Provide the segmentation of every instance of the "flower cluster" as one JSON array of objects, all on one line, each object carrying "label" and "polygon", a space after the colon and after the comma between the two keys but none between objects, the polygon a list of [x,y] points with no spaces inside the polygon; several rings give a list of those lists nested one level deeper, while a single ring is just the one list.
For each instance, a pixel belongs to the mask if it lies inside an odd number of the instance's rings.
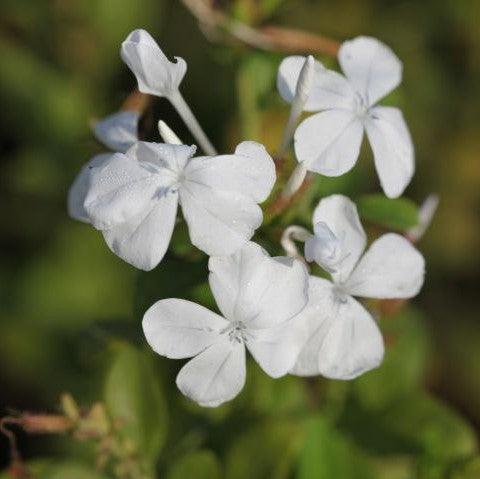
[{"label": "flower cluster", "polygon": [[[181,57],[171,63],[147,31],[135,30],[122,44],[121,57],[136,76],[140,92],[167,98],[172,103],[207,156],[195,156],[197,147],[184,145],[162,121],[159,126],[165,144],[138,140],[139,113],[124,110],[96,124],[94,135],[112,151],[96,156],[83,167],[68,193],[69,215],[100,230],[111,251],[138,269],[151,270],[161,262],[169,246],[180,206],[193,245],[209,255],[209,284],[221,315],[183,299],[162,299],[150,307],[143,317],[143,329],[148,343],[157,354],[173,359],[192,358],[179,372],[176,384],[183,394],[205,407],[215,407],[235,397],[246,383],[246,349],[264,371],[274,379],[287,374],[303,376],[318,375],[349,380],[380,365],[384,352],[383,338],[374,318],[356,298],[411,298],[419,292],[424,280],[424,259],[408,239],[397,234],[385,234],[373,242],[364,254],[367,240],[354,203],[345,196],[335,195],[322,199],[313,213],[313,234],[293,225],[294,239],[305,242],[305,258],[283,243],[288,256],[272,257],[251,239],[264,220],[260,204],[268,198],[276,181],[275,163],[262,144],[250,141],[240,143],[233,154],[218,155],[178,90],[188,67]],[[293,138],[299,166],[289,182],[289,196],[300,185],[307,171],[336,177],[350,170],[357,160],[364,130],[369,138],[382,188],[388,197],[400,196],[414,174],[414,149],[400,110],[375,104],[401,82],[401,63],[390,49],[373,38],[360,37],[342,44],[338,59],[345,76],[326,69],[311,57],[287,57],[279,67],[278,82],[279,94],[293,106],[279,152],[284,152]],[[310,275],[306,263],[316,262],[332,280]],[[303,111],[316,112],[297,126]]]}]

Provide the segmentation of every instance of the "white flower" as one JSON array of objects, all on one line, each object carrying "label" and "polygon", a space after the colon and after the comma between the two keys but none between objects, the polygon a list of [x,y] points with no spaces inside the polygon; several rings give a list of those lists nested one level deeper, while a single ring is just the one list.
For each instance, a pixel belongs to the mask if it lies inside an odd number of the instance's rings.
[{"label": "white flower", "polygon": [[[308,170],[328,176],[339,176],[349,171],[356,164],[365,130],[373,151],[375,164],[383,190],[388,197],[399,197],[412,178],[414,171],[414,150],[411,138],[402,114],[399,108],[376,106],[377,102],[400,84],[402,73],[402,63],[386,45],[371,37],[358,37],[342,44],[337,58],[345,76],[324,68],[319,62],[315,62],[315,75],[309,97],[304,110],[313,112],[320,111],[300,124],[295,133],[295,151],[299,162],[304,163]],[[300,71],[305,61],[305,57],[293,56],[285,59],[280,66],[277,83],[280,94],[287,102],[293,100]]]},{"label": "white flower", "polygon": [[273,161],[262,145],[254,142],[242,142],[233,155],[192,158],[197,148],[183,145],[172,145],[144,142],[138,142],[125,154],[116,153],[105,158],[101,165],[90,169],[88,189],[83,206],[92,224],[102,232],[111,250],[127,262],[143,270],[151,270],[161,261],[169,245],[175,222],[178,204],[180,203],[192,243],[209,255],[228,255],[240,248],[250,239],[262,222],[262,209],[257,205],[268,197],[275,181],[275,169]]},{"label": "white flower", "polygon": [[262,248],[254,243],[249,242],[232,256],[209,258],[209,283],[223,317],[212,312],[197,304],[179,299],[168,299],[157,301],[146,313],[143,320],[144,333],[149,344],[160,355],[175,359],[194,357],[180,370],[176,382],[182,393],[203,406],[214,407],[234,398],[241,390],[245,382],[245,348],[247,348],[264,371],[273,378],[285,375],[292,368],[302,345],[291,318],[304,308],[307,301],[308,275],[301,262],[287,258],[270,258]]},{"label": "white flower", "polygon": [[[95,137],[109,149],[116,152],[126,152],[132,145],[138,141],[138,124],[140,116],[138,112],[134,111],[121,111],[108,116],[94,124],[93,129]],[[85,197],[90,187],[92,170],[102,165],[114,155],[106,153],[94,156],[89,162],[84,165],[75,179],[68,192],[67,205],[68,212],[71,217],[82,222],[89,223],[90,220],[84,206]]]},{"label": "white flower", "polygon": [[118,152],[126,152],[138,139],[138,126],[140,115],[138,111],[120,111],[109,116],[97,122],[94,126],[94,133],[97,139],[111,150]]},{"label": "white flower", "polygon": [[158,45],[147,31],[140,29],[132,31],[122,44],[121,51],[121,57],[134,74],[137,80],[139,90],[144,93],[164,97],[169,97],[177,91],[187,69],[186,61],[179,57],[175,57],[176,62],[170,62]]},{"label": "white flower", "polygon": [[362,256],[366,243],[366,235],[360,223],[355,204],[342,195],[333,195],[320,201],[314,213],[313,223],[325,223],[336,238],[342,238],[342,252],[337,253],[338,242],[330,249],[331,238],[327,238],[327,249],[334,251],[333,256],[343,258],[332,274],[332,281],[310,276],[309,304],[296,319],[304,323],[306,330],[306,343],[291,373],[303,376],[321,374],[326,377],[340,379],[352,379],[379,365],[383,358],[384,350],[383,339],[374,319],[353,296],[382,299],[393,298],[410,298],[418,293],[424,281],[424,259],[408,240],[398,234],[385,234],[371,244],[370,248]]}]

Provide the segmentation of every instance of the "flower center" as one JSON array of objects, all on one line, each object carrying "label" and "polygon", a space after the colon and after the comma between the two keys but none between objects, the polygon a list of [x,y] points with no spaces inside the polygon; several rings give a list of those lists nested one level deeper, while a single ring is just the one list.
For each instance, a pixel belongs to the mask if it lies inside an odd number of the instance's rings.
[{"label": "flower center", "polygon": [[333,290],[334,298],[334,302],[338,303],[343,304],[347,303],[349,295],[348,291],[342,283],[338,283],[334,285]]},{"label": "flower center", "polygon": [[235,342],[242,343],[247,342],[248,336],[247,328],[244,323],[240,321],[234,322],[222,331],[222,334],[228,334],[229,339],[231,342]]},{"label": "flower center", "polygon": [[368,106],[363,97],[358,93],[356,93],[355,100],[355,113],[359,118],[363,118],[367,115],[368,111]]}]

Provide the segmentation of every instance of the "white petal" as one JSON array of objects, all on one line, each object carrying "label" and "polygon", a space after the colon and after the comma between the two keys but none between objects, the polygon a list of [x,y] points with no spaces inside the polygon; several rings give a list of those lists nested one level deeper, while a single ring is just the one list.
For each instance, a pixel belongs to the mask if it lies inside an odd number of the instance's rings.
[{"label": "white petal", "polygon": [[339,176],[349,171],[355,164],[358,158],[363,137],[363,125],[355,114],[346,110],[328,110],[309,117],[299,125],[294,136],[294,142],[296,155],[299,162],[304,162],[307,169],[327,176]]},{"label": "white petal", "polygon": [[348,297],[345,303],[332,303],[330,323],[319,351],[318,361],[320,374],[329,378],[346,380],[355,378],[366,372],[379,366],[383,360],[384,350],[384,345],[382,336],[375,321],[365,308],[352,297]]},{"label": "white petal", "polygon": [[245,323],[250,328],[267,328],[281,324],[296,315],[307,303],[308,274],[303,264],[299,261],[288,258],[270,258],[266,252],[257,244],[250,242],[235,254],[227,257],[211,257],[209,261],[210,276],[209,281],[214,295],[221,310],[228,319]]},{"label": "white petal", "polygon": [[335,273],[342,263],[345,258],[346,251],[344,251],[343,242],[338,238],[335,235],[325,222],[319,222],[314,225],[314,236],[310,235],[305,242],[305,259],[309,262],[314,261],[325,270],[331,273]]},{"label": "white petal", "polygon": [[297,323],[297,327],[301,332],[303,345],[295,364],[291,371],[292,374],[300,376],[311,376],[320,374],[319,355],[323,342],[331,323],[331,317],[333,290],[333,285],[331,282],[321,278],[310,276],[309,281],[309,298],[307,306],[291,321]]},{"label": "white petal", "polygon": [[392,107],[376,107],[370,110],[365,126],[374,155],[375,164],[383,190],[388,197],[395,198],[401,195],[413,176],[415,167],[413,142],[400,110]]},{"label": "white petal", "polygon": [[189,180],[182,183],[179,191],[182,211],[188,226],[191,242],[197,247],[209,255],[228,255],[242,247],[253,235],[255,230],[261,225],[263,216],[261,208],[249,197],[235,191],[226,191],[213,189],[206,185]]},{"label": "white petal", "polygon": [[125,261],[137,268],[147,271],[151,270],[157,266],[163,258],[168,248],[175,223],[178,200],[177,192],[169,192],[164,196],[153,201],[151,207],[146,209],[142,213],[128,221],[103,232],[104,237],[111,250]]},{"label": "white petal", "polygon": [[126,152],[138,139],[138,125],[140,114],[135,111],[122,111],[111,115],[96,123],[94,127],[94,134],[98,140],[113,151],[122,152]]},{"label": "white petal", "polygon": [[150,142],[137,142],[127,153],[127,155],[138,160],[140,162],[145,162],[154,164],[171,170],[177,172],[183,171],[188,161],[196,152],[196,146],[178,145]]},{"label": "white petal", "polygon": [[423,256],[416,250],[408,240],[397,234],[390,233],[382,236],[373,243],[354,269],[345,286],[350,294],[370,298],[409,298],[415,296],[423,286],[425,264]]},{"label": "white petal", "polygon": [[[333,71],[325,69],[320,62],[315,61],[315,71],[313,83],[308,99],[304,107],[305,111],[319,111],[324,109],[339,108],[352,109],[355,104],[355,94],[347,80],[341,75]],[[305,61],[305,57],[301,56],[291,56],[284,59],[279,68],[277,79],[277,87],[282,98],[291,104],[295,96],[297,83],[300,73]]]},{"label": "white petal", "polygon": [[85,199],[91,183],[91,173],[93,168],[101,167],[106,162],[114,155],[106,153],[94,156],[89,162],[84,165],[76,177],[70,188],[68,193],[67,206],[69,215],[75,219],[86,223],[90,223],[89,217],[84,207]]},{"label": "white petal", "polygon": [[91,181],[84,205],[93,225],[98,229],[108,229],[132,219],[143,212],[150,204],[161,184],[161,177],[153,171],[146,165],[139,162],[124,154],[118,153],[111,157],[100,167],[91,170]]},{"label": "white petal", "polygon": [[309,336],[294,368],[291,373],[302,376],[308,376],[320,374],[328,378],[345,380],[354,378],[380,365],[384,354],[383,338],[375,322],[369,313],[353,298],[349,296],[338,297],[335,292],[335,286],[324,281],[319,284],[318,280],[311,283],[312,298],[305,310],[305,314],[301,313],[300,318],[308,326]]},{"label": "white petal", "polygon": [[150,34],[144,30],[136,30],[131,32],[124,42],[122,43],[121,54],[122,59],[129,67],[136,77],[138,82],[138,87],[141,92],[154,95],[167,97],[177,90],[186,72],[187,67],[186,63],[182,58],[176,57],[176,62],[170,62],[164,54]]},{"label": "white petal", "polygon": [[215,190],[234,191],[249,197],[257,203],[262,203],[269,195],[276,180],[275,164],[263,145],[252,141],[246,141],[238,145],[234,155],[226,155],[210,157],[201,157],[192,159],[187,166],[185,173],[187,179],[210,187]]},{"label": "white petal", "polygon": [[245,348],[243,344],[236,341],[223,340],[214,344],[187,363],[179,372],[176,382],[178,387],[184,395],[201,405],[207,407],[215,407],[234,398],[242,389],[245,383],[246,374],[245,353]]},{"label": "white petal", "polygon": [[389,47],[374,38],[361,36],[343,43],[339,51],[338,58],[343,71],[352,85],[362,96],[367,106],[371,106],[399,85],[402,77],[402,64],[398,58]]},{"label": "white petal", "polygon": [[337,264],[336,271],[333,275],[334,279],[338,281],[343,281],[347,279],[364,250],[366,243],[366,235],[360,222],[356,206],[350,199],[342,195],[332,195],[321,200],[315,210],[313,216],[313,225],[321,222],[325,223],[342,244],[343,253],[341,262]]},{"label": "white petal", "polygon": [[179,299],[165,299],[157,302],[148,309],[143,318],[142,324],[144,333],[148,343],[155,352],[163,356],[174,359],[180,359],[194,356],[200,353],[213,344],[221,340],[220,332],[230,325],[226,320],[203,307],[192,302]]},{"label": "white petal", "polygon": [[283,376],[291,370],[297,359],[304,343],[304,333],[294,318],[280,325],[272,328],[250,330],[246,345],[248,349],[256,361],[269,376],[276,378]]}]

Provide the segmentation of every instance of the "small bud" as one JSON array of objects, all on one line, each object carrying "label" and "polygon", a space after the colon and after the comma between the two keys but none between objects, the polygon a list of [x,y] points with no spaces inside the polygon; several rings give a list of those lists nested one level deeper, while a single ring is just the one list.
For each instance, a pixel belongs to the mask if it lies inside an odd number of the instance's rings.
[{"label": "small bud", "polygon": [[307,169],[305,167],[303,163],[298,163],[297,167],[295,168],[287,182],[286,186],[282,192],[282,196],[285,198],[289,198],[295,194],[299,190],[303,183],[305,179],[307,173]]},{"label": "small bud", "polygon": [[160,120],[158,123],[158,127],[160,135],[164,141],[165,143],[175,145],[181,145],[183,144],[181,140],[179,138],[173,131],[164,121]]},{"label": "small bud", "polygon": [[314,66],[314,60],[313,56],[309,55],[306,59],[304,64],[300,72],[299,78],[297,83],[296,90],[295,98],[293,104],[297,103],[302,111],[305,104],[308,99],[313,83],[315,69]]},{"label": "small bud", "polygon": [[283,157],[292,139],[299,120],[306,102],[307,102],[313,83],[315,68],[315,60],[311,55],[306,58],[299,75],[296,87],[296,93],[291,105],[290,115],[284,131],[282,142],[277,154],[278,159],[279,158]]},{"label": "small bud", "polygon": [[419,219],[418,224],[414,227],[407,231],[406,236],[411,242],[415,243],[419,241],[423,236],[430,225],[432,221],[439,204],[439,196],[435,194],[430,194],[425,200],[421,206],[419,210]]},{"label": "small bud", "polygon": [[80,417],[80,412],[77,404],[71,394],[67,393],[63,393],[61,397],[61,408],[65,416],[73,422],[77,422]]}]

